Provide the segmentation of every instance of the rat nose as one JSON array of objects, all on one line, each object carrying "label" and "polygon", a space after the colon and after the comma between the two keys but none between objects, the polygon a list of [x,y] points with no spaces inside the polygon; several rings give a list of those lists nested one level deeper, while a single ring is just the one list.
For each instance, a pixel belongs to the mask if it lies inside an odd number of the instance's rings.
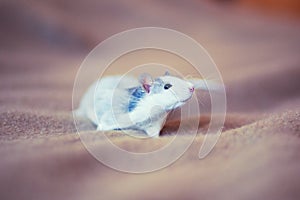
[{"label": "rat nose", "polygon": [[194,87],[192,87],[190,88],[189,89],[192,94],[194,91]]}]

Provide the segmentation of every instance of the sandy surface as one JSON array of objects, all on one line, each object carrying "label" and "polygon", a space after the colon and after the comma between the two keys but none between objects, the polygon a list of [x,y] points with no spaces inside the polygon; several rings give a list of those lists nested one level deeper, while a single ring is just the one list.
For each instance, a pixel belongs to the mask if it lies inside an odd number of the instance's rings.
[{"label": "sandy surface", "polygon": [[[245,199],[300,199],[300,65],[300,30],[299,21],[262,15],[228,6],[223,7],[192,1],[188,3],[179,1],[150,2],[132,1],[126,4],[118,1],[101,2],[97,1],[54,1],[1,1],[0,6],[0,146],[0,199]],[[176,29],[193,37],[205,47],[214,59],[222,75],[227,89],[228,111],[223,133],[213,151],[203,161],[197,158],[209,116],[203,115],[200,121],[199,133],[191,147],[177,162],[162,170],[152,173],[136,175],[123,173],[110,169],[99,162],[88,153],[81,142],[74,126],[71,113],[72,107],[72,90],[77,70],[88,52],[99,42],[115,33],[139,26],[159,26]],[[114,144],[136,151],[143,151],[166,144],[173,138],[173,134],[164,134],[173,130],[177,122],[171,121],[166,124],[160,140],[150,140],[142,144],[129,137],[114,133],[109,134]],[[178,137],[189,137],[186,132],[178,133]],[[182,67],[182,72],[188,74],[186,68]],[[117,63],[114,72],[119,72]]]}]

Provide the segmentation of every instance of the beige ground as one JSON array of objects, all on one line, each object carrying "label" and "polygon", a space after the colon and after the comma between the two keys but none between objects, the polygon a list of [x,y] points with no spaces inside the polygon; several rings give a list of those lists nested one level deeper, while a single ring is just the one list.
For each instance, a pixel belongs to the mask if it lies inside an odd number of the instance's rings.
[{"label": "beige ground", "polygon": [[[244,199],[300,199],[300,70],[300,30],[299,21],[260,15],[228,6],[222,7],[194,1],[163,1],[132,1],[128,3],[115,2],[85,1],[11,1],[7,0],[0,3],[0,155],[0,199]],[[161,26],[175,29],[191,36],[204,45],[217,64],[226,84],[228,99],[228,115],[222,136],[211,154],[203,160],[196,159],[204,135],[200,133],[188,151],[176,162],[169,167],[157,172],[139,175],[127,174],[115,171],[101,164],[86,151],[75,131],[71,114],[72,88],[76,73],[86,54],[99,42],[117,32],[140,26]],[[160,140],[150,140],[142,145],[128,137],[112,134],[112,139],[116,144],[132,150],[142,151],[163,145],[172,139],[172,135],[164,135]],[[202,116],[199,132],[203,132],[207,123],[207,116]],[[164,130],[168,132],[174,130],[174,122],[168,122]],[[186,137],[186,133],[179,133],[179,137]]]}]

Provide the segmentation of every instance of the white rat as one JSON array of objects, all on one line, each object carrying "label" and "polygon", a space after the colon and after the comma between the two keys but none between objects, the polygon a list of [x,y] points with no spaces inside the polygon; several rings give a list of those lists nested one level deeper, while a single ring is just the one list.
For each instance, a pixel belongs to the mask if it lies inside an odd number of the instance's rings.
[{"label": "white rat", "polygon": [[198,79],[185,80],[169,75],[166,71],[166,75],[154,79],[148,74],[141,74],[138,80],[133,77],[111,76],[105,77],[95,82],[88,90],[83,97],[79,107],[75,112],[76,116],[88,118],[90,120],[97,126],[97,130],[107,131],[108,130],[123,130],[128,129],[144,131],[149,137],[158,137],[169,112],[185,104],[192,96],[194,92],[194,89],[202,89],[207,90],[207,88],[204,80]]}]

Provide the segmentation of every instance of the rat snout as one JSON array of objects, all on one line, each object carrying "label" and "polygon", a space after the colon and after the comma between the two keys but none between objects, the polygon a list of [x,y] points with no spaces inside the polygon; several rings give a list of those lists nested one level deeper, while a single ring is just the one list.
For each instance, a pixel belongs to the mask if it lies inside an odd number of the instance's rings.
[{"label": "rat snout", "polygon": [[194,91],[194,87],[193,86],[189,88],[189,90],[192,94]]},{"label": "rat snout", "polygon": [[188,83],[188,87],[190,92],[193,93],[195,89],[193,84],[189,82]]}]

